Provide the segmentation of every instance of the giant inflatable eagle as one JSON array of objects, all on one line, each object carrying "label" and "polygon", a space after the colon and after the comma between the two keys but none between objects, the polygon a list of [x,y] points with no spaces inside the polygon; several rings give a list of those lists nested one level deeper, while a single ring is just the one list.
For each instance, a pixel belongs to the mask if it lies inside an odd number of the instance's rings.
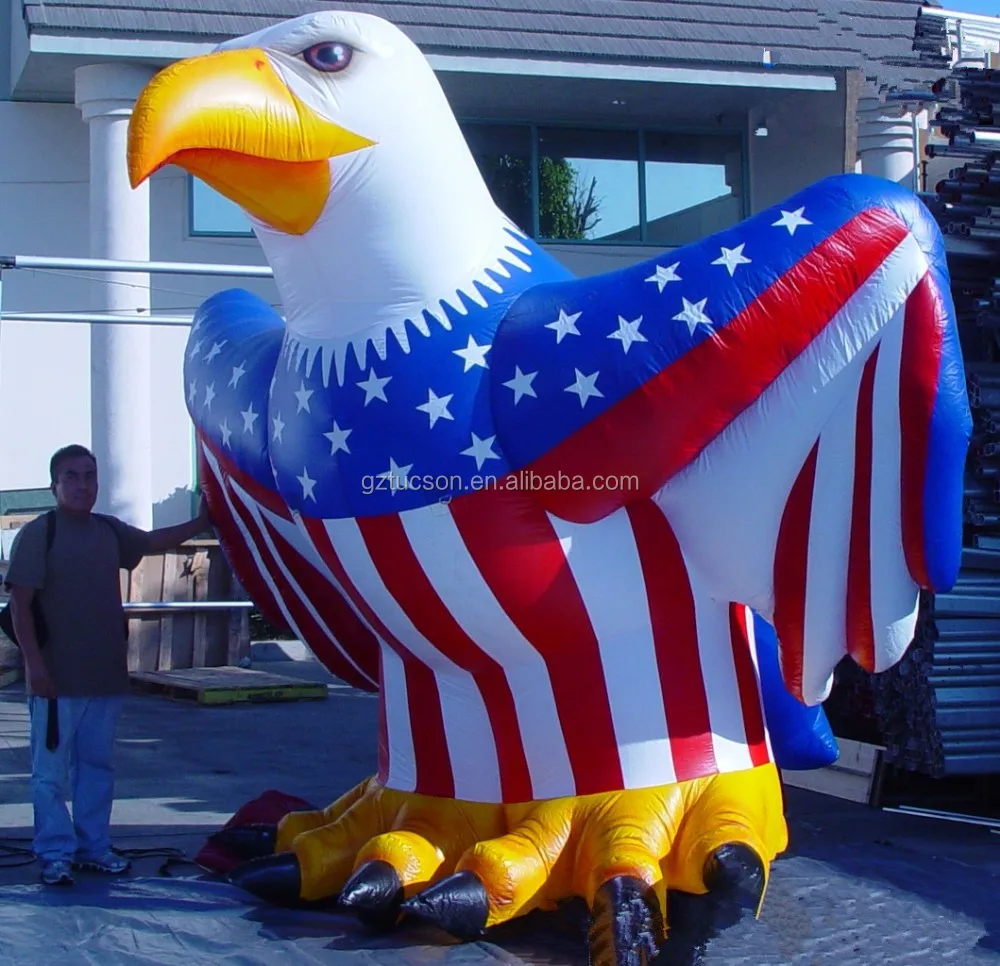
[{"label": "giant inflatable eagle", "polygon": [[920,588],[946,590],[958,572],[963,463],[971,426],[942,246],[935,226],[915,196],[885,181],[854,175],[833,178],[704,241],[609,275],[576,279],[514,226],[494,204],[428,62],[399,29],[373,16],[324,12],[279,24],[163,70],[141,95],[130,126],[129,163],[133,185],[176,163],[243,206],[273,268],[286,319],[246,291],[221,292],[198,310],[184,365],[188,407],[197,428],[205,492],[232,565],[268,617],[291,628],[345,681],[380,692],[379,774],[324,810],[289,814],[278,827],[273,852],[238,866],[233,880],[272,902],[334,897],[376,926],[421,916],[461,937],[575,896],[592,908],[591,957],[596,964],[640,962],[669,936],[665,949],[693,948],[740,903],[758,907],[772,859],[787,845],[781,791],[758,668],[759,634],[776,627],[784,686],[806,706],[821,702],[844,655],[875,672],[898,662],[913,636]]}]

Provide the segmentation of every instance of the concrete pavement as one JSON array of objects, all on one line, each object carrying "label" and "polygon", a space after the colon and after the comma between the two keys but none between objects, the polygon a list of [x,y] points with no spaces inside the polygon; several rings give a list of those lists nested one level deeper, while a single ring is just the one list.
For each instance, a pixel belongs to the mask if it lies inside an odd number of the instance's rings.
[{"label": "concrete pavement", "polygon": [[[792,848],[774,867],[762,921],[736,926],[712,947],[706,966],[769,966],[773,964],[1000,964],[1000,837],[985,830],[876,811],[796,789],[787,790]],[[117,799],[113,816],[115,845],[126,848],[176,847],[190,855],[243,804],[271,787],[323,805],[374,771],[377,699],[336,682],[314,661],[254,665],[329,683],[328,700],[207,708],[139,694],[129,698],[119,735]],[[460,955],[445,936],[407,931],[375,944],[347,920],[314,918],[304,933],[281,933],[311,962],[339,962],[365,950],[367,962],[406,964]],[[585,964],[581,911],[572,909],[560,917],[538,917],[461,952],[462,962]],[[27,844],[31,831],[26,712],[21,684],[0,689],[0,838]],[[0,903],[41,907],[46,901],[34,865],[0,869]],[[133,906],[151,889],[185,889],[156,876],[162,857],[136,861],[132,883],[115,883],[115,890],[135,890]],[[240,962],[273,962],[275,927],[238,939]],[[92,909],[105,886],[80,883],[74,899],[67,890],[59,896],[60,907],[87,902]],[[242,901],[218,892],[218,916],[232,915]],[[255,909],[253,921],[282,920],[283,912]],[[304,948],[327,929],[342,939]],[[150,962],[174,962],[173,953],[158,944],[159,953]],[[198,870],[178,866],[177,875],[193,875]],[[133,912],[128,929],[142,931]],[[4,922],[0,917],[0,950],[4,950]],[[60,956],[51,962],[86,962]],[[108,909],[109,922],[119,914]]]}]

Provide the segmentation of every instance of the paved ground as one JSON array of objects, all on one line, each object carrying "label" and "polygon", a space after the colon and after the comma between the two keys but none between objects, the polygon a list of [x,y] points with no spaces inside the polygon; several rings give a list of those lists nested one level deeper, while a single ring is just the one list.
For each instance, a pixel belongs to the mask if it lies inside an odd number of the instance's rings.
[{"label": "paved ground", "polygon": [[[812,966],[822,964],[1000,964],[1000,837],[985,830],[874,811],[796,789],[788,789],[791,849],[775,866],[762,920],[732,929],[712,947],[705,966]],[[133,879],[112,884],[90,881],[52,901],[37,883],[37,867],[0,868],[0,961],[7,963],[202,962],[194,936],[201,921],[215,937],[212,958],[243,963],[298,962],[412,966],[422,963],[540,963],[569,966],[585,963],[580,910],[535,919],[474,946],[456,946],[439,934],[409,931],[378,941],[362,935],[350,921],[317,914],[301,916],[250,907],[227,885],[156,877],[162,857],[138,859]],[[238,807],[270,787],[324,804],[373,771],[376,700],[331,681],[329,700],[247,707],[201,708],[145,696],[130,697],[120,733],[118,798],[114,815],[116,845],[129,848],[176,847],[193,856],[208,833],[224,823]],[[0,690],[0,838],[27,840],[31,823],[23,689],[16,685]],[[314,678],[324,674],[315,664],[283,664],[280,670]],[[177,876],[193,876],[191,868],[178,867]]]}]

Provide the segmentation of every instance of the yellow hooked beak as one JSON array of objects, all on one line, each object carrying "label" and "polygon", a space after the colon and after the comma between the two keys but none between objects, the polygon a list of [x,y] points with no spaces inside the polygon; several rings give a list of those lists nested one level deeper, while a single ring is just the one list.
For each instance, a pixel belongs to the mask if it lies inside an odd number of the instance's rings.
[{"label": "yellow hooked beak", "polygon": [[322,118],[298,100],[276,73],[263,49],[242,49],[222,51],[177,62],[154,77],[138,99],[129,125],[128,162],[131,183],[135,188],[166,164],[176,164],[202,180],[266,224],[288,234],[305,234],[318,219],[329,197],[331,185],[329,159],[370,146],[375,143]]}]

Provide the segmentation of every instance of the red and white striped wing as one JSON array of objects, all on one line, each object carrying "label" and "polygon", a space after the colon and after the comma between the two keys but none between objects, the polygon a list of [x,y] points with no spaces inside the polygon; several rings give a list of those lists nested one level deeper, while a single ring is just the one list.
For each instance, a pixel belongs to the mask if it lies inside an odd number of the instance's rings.
[{"label": "red and white striped wing", "polygon": [[688,573],[687,563],[662,510],[645,500],[591,525],[571,524],[549,515],[524,494],[487,490],[417,510],[365,519],[295,519],[205,447],[203,459],[212,481],[213,514],[221,496],[227,515],[216,521],[237,543],[233,561],[260,603],[267,600],[335,673],[361,686],[373,686],[375,655],[379,656],[382,706],[381,776],[390,787],[465,800],[515,802],[664,784],[723,771],[741,770],[770,760],[747,608],[715,600]]}]

